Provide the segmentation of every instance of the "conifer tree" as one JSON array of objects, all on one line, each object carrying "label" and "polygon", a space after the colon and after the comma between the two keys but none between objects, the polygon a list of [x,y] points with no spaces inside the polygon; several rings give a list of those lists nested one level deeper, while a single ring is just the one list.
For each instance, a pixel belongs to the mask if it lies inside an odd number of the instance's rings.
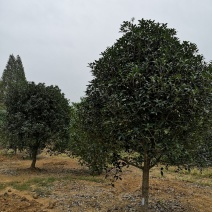
[{"label": "conifer tree", "polygon": [[5,69],[4,69],[2,77],[2,91],[4,95],[5,96],[8,90],[8,89],[12,88],[14,84],[17,85],[24,83],[26,83],[26,79],[23,65],[21,59],[19,55],[15,58],[14,55],[10,55],[9,58],[8,62]]},{"label": "conifer tree", "polygon": [[2,106],[3,100],[3,83],[1,79],[0,80],[0,106]]},{"label": "conifer tree", "polygon": [[19,55],[17,55],[16,62],[16,82],[17,82],[21,81],[26,82],[26,79],[24,69],[22,62],[22,61]]}]

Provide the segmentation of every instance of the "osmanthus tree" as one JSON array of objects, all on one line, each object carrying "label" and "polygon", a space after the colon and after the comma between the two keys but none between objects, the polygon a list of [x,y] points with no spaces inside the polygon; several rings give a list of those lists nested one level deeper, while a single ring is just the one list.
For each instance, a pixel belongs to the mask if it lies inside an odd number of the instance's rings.
[{"label": "osmanthus tree", "polygon": [[[196,167],[200,170],[200,174],[204,168],[207,168],[212,166],[212,141],[211,143],[212,136],[211,111],[205,118],[204,120],[201,120],[201,124],[199,124],[198,128],[195,130],[192,129],[192,131],[189,135],[188,134],[186,139],[191,141],[186,141],[187,143],[183,145],[178,143],[178,147],[173,150],[173,151],[168,153],[164,156],[162,157],[161,162],[161,163],[166,164],[166,165],[168,169],[168,165],[176,165],[180,168],[184,168],[190,172],[192,168],[196,168]],[[185,137],[184,140],[185,142]]]},{"label": "osmanthus tree", "polygon": [[106,167],[109,162],[108,146],[104,146],[104,140],[98,132],[97,134],[95,130],[87,130],[87,129],[84,124],[85,117],[87,116],[87,109],[85,109],[87,102],[82,98],[80,103],[73,103],[71,107],[70,108],[70,120],[71,118],[70,125],[70,133],[69,150],[71,151],[72,155],[79,157],[79,161],[82,165],[86,165],[89,169],[92,175],[100,174],[104,171]]},{"label": "osmanthus tree", "polygon": [[[143,170],[142,186],[142,204],[144,209],[148,211],[149,173],[150,169],[156,165],[165,154],[173,152],[180,147],[189,148],[193,141],[186,138],[190,133],[198,128],[204,116],[208,113],[208,104],[211,100],[210,91],[211,86],[210,83],[211,70],[202,55],[198,54],[198,50],[195,44],[185,41],[182,42],[177,38],[175,29],[168,28],[166,24],[161,24],[151,20],[147,20],[141,19],[136,25],[133,21],[129,22],[123,22],[120,29],[122,36],[112,46],[107,48],[102,54],[102,57],[90,64],[91,71],[94,77],[86,89],[85,106],[81,109],[84,114],[83,118],[84,128],[89,132],[93,132],[101,138],[105,149],[113,155],[113,163],[119,167],[122,162],[139,168]],[[122,154],[125,150],[129,154]]]},{"label": "osmanthus tree", "polygon": [[4,128],[7,136],[11,143],[19,149],[29,148],[31,152],[32,157],[32,161],[31,168],[35,168],[36,160],[38,149],[43,149],[47,144],[60,147],[68,144],[69,136],[69,127],[70,123],[69,110],[69,102],[64,96],[60,89],[56,86],[46,86],[42,83],[36,84],[32,82],[21,86],[14,86],[8,90],[6,97],[5,103],[6,107],[6,118]]},{"label": "osmanthus tree", "polygon": [[[211,141],[212,135],[212,115],[211,110],[212,104],[211,99],[212,101],[211,94],[212,94],[211,90],[212,88],[210,84],[207,87],[208,91],[208,95],[205,102],[204,108],[204,112],[205,112],[204,116],[199,117],[199,123],[194,130],[195,125],[190,131],[187,131],[187,140],[190,140],[182,144],[178,143],[178,146],[172,152],[168,152],[162,159],[161,162],[167,165],[174,165],[183,166],[190,172],[191,168],[198,167],[201,173],[203,168],[210,167],[212,164],[212,145]],[[208,83],[212,82],[212,77],[211,73],[212,69],[212,63],[209,63],[208,68],[208,72],[207,77]],[[183,139],[185,140],[185,136]]]}]

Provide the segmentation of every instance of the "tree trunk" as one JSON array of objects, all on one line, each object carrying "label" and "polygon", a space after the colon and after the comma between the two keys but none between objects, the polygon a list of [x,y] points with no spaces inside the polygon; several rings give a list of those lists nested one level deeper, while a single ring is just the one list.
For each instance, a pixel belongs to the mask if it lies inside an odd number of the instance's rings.
[{"label": "tree trunk", "polygon": [[148,206],[149,190],[149,176],[150,164],[150,160],[147,153],[145,153],[144,156],[144,166],[143,171],[142,188],[142,205],[143,209],[145,212],[148,211]]},{"label": "tree trunk", "polygon": [[36,160],[38,149],[38,147],[33,147],[31,150],[32,159],[31,168],[31,169],[35,169]]}]

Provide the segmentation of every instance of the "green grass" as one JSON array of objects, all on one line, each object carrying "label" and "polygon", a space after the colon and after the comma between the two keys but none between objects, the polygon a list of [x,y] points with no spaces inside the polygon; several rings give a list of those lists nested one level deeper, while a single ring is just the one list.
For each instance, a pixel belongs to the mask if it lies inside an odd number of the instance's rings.
[{"label": "green grass", "polygon": [[33,178],[27,181],[27,183],[31,184],[35,184],[39,186],[45,186],[43,187],[48,186],[50,185],[48,184],[51,184],[57,180],[57,178],[53,177],[49,177],[45,178]]},{"label": "green grass", "polygon": [[[180,172],[175,172],[177,168],[174,166],[170,166],[168,170],[167,171],[164,167],[163,174],[164,172],[164,178],[176,179],[176,180],[193,183],[202,186],[212,186],[212,167],[208,168],[204,168],[202,171],[202,173],[200,173],[199,169],[195,168],[192,168],[190,172],[190,173],[186,170],[185,169],[178,171]],[[156,178],[161,178],[160,169],[160,168],[165,166],[161,165],[159,166],[154,168],[150,170],[151,176],[158,177]]]},{"label": "green grass", "polygon": [[6,187],[6,186],[10,186],[17,190],[21,191],[32,190],[32,185],[34,185],[37,187],[35,188],[43,187],[45,188],[50,186],[50,184],[51,184],[57,180],[57,179],[53,177],[50,177],[46,178],[33,178],[25,182],[21,183],[17,181],[10,182],[5,184],[0,184],[0,189],[2,189]]},{"label": "green grass", "polygon": [[2,190],[7,186],[5,184],[1,183],[0,184],[0,190]]},{"label": "green grass", "polygon": [[212,186],[212,180],[208,178],[205,178],[195,177],[191,175],[185,175],[181,174],[175,177],[177,178],[175,179],[183,181],[197,184],[203,186]]},{"label": "green grass", "polygon": [[0,190],[6,188],[4,187],[9,186],[17,190],[22,191],[32,191],[32,190],[41,196],[50,194],[50,191],[47,189],[56,181],[60,181],[65,180],[69,181],[78,180],[88,181],[92,182],[101,183],[105,181],[104,179],[99,178],[91,176],[77,176],[69,175],[64,177],[58,178],[54,177],[38,178],[40,177],[33,178],[21,183],[22,182],[15,181],[3,184],[0,184]]},{"label": "green grass", "polygon": [[187,182],[189,182],[197,184],[204,186],[212,186],[212,168],[204,168],[202,171],[202,173],[196,168],[191,169],[191,170],[190,174],[187,170],[182,170],[178,173],[175,172],[176,168],[177,167],[169,167],[169,169],[167,172],[165,169],[164,173],[168,173],[175,177],[175,179]]},{"label": "green grass", "polygon": [[30,190],[31,189],[30,185],[31,187],[30,183],[26,182],[22,183],[18,182],[14,181],[16,182],[11,182],[6,185],[8,185],[12,187],[17,190],[21,191]]},{"label": "green grass", "polygon": [[190,174],[199,178],[212,178],[212,169],[211,168],[207,168],[203,169],[202,174],[201,174],[199,170],[195,168],[196,169],[191,170],[191,173]]}]

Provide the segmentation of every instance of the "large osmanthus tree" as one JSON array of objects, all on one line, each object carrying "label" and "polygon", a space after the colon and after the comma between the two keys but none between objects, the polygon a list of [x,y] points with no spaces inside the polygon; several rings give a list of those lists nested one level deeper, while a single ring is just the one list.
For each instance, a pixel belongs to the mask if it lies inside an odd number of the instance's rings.
[{"label": "large osmanthus tree", "polygon": [[[139,168],[143,170],[142,191],[142,205],[146,211],[148,207],[149,177],[149,170],[158,163],[162,157],[168,153],[173,152],[180,147],[189,148],[193,141],[187,137],[201,124],[204,117],[210,112],[207,107],[211,99],[210,93],[211,87],[210,82],[211,71],[210,67],[204,60],[203,56],[198,54],[198,50],[196,45],[190,42],[184,41],[182,42],[177,38],[175,29],[168,28],[166,24],[157,23],[151,20],[146,20],[142,19],[136,24],[133,22],[123,22],[120,29],[122,36],[117,40],[113,46],[107,48],[102,54],[101,58],[90,64],[91,71],[94,77],[87,88],[84,106],[81,109],[84,115],[83,117],[84,129],[89,132],[93,132],[101,138],[105,148],[107,146],[107,151],[113,153],[114,163],[119,167],[121,161]],[[126,150],[129,154],[121,154]]]},{"label": "large osmanthus tree", "polygon": [[69,102],[64,96],[60,89],[56,86],[47,86],[41,83],[37,84],[33,83],[27,83],[21,86],[17,85],[13,85],[7,92],[5,101],[6,109],[6,117],[4,129],[11,144],[15,146],[19,149],[29,148],[31,152],[32,157],[32,161],[31,168],[35,168],[36,160],[38,149],[42,149],[48,144],[59,147],[64,146],[68,143],[69,137],[70,114],[69,107]]}]

